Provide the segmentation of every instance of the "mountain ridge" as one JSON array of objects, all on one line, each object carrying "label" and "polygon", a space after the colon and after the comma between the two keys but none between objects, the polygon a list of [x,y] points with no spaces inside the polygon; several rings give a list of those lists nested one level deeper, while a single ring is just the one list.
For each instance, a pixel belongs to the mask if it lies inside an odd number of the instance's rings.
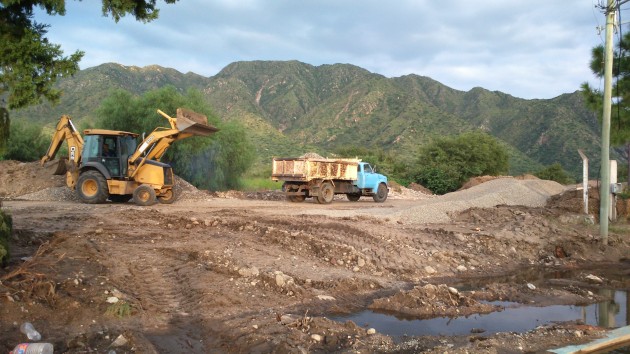
[{"label": "mountain ridge", "polygon": [[59,80],[57,86],[64,91],[59,105],[42,104],[11,113],[14,118],[51,126],[61,114],[68,114],[79,120],[96,120],[96,108],[112,89],[124,89],[138,95],[169,84],[182,93],[191,88],[200,90],[218,115],[225,120],[238,120],[248,128],[252,139],[259,147],[259,161],[262,165],[272,156],[304,153],[304,149],[316,149],[325,154],[339,148],[355,146],[392,151],[411,164],[418,147],[439,136],[455,134],[471,130],[483,130],[511,147],[511,160],[526,161],[523,166],[510,170],[514,174],[530,172],[558,161],[576,177],[581,176],[581,161],[576,149],[582,149],[595,161],[599,151],[599,129],[595,115],[586,108],[579,91],[563,94],[550,99],[521,99],[499,91],[490,91],[477,86],[466,92],[451,88],[429,77],[412,74],[389,78],[350,64],[329,64],[317,66],[297,61],[240,61],[229,64],[214,76],[206,77],[190,72],[184,74],[176,70],[155,65],[139,67],[108,63],[82,70],[70,78]]}]

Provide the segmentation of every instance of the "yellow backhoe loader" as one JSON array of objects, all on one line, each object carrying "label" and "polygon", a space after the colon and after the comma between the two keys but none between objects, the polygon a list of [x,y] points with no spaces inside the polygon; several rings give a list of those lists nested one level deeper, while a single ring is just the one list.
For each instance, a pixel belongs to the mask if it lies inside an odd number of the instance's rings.
[{"label": "yellow backhoe loader", "polygon": [[176,119],[159,110],[156,111],[169,121],[170,127],[158,127],[138,145],[136,141],[138,134],[128,132],[99,129],[89,129],[84,131],[84,138],[79,133],[68,116],[64,115],[60,118],[47,153],[41,160],[42,165],[53,159],[64,141],[68,143],[68,157],[60,160],[55,174],[61,175],[65,174],[67,186],[76,190],[78,197],[82,202],[91,204],[102,203],[108,199],[114,202],[123,203],[132,199],[137,205],[152,205],[157,201],[168,204],[173,202],[176,198],[174,190],[174,176],[171,166],[160,161],[167,149],[173,142],[192,136],[207,136],[218,131],[216,127],[208,125],[206,116],[189,110],[178,108]]}]

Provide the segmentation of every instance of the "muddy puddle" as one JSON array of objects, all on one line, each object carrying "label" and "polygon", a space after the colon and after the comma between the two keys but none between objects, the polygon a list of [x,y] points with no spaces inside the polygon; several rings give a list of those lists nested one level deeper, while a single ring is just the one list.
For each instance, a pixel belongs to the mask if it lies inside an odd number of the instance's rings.
[{"label": "muddy puddle", "polygon": [[[630,325],[630,306],[627,287],[630,277],[625,270],[606,271],[602,276],[616,281],[623,289],[616,290],[606,289],[592,289],[592,292],[609,300],[587,305],[566,305],[532,306],[520,303],[500,301],[486,302],[501,310],[485,314],[476,314],[458,317],[440,317],[425,319],[420,319],[393,312],[366,310],[347,315],[331,316],[333,320],[341,322],[352,321],[358,325],[367,328],[374,328],[378,332],[398,338],[406,336],[470,335],[474,334],[484,336],[502,332],[512,332],[523,333],[542,325],[572,321],[579,323],[607,328],[613,328]],[[493,283],[521,284],[525,282],[540,285],[557,281],[575,279],[586,271],[544,271],[533,269],[513,275],[451,283],[460,291],[475,290]]]},{"label": "muddy puddle", "polygon": [[493,305],[502,306],[504,310],[481,315],[477,314],[465,317],[448,318],[442,317],[421,320],[404,318],[395,314],[381,313],[368,310],[345,316],[332,317],[333,320],[343,322],[350,320],[360,326],[375,329],[381,333],[393,336],[449,335],[466,335],[475,333],[481,335],[489,335],[500,332],[525,332],[542,325],[568,321],[581,321],[585,324],[610,328],[628,325],[628,306],[627,291],[614,291],[614,300],[605,301],[600,303],[585,306],[565,305],[557,305],[541,307],[525,306],[521,304],[508,302],[489,302]]}]

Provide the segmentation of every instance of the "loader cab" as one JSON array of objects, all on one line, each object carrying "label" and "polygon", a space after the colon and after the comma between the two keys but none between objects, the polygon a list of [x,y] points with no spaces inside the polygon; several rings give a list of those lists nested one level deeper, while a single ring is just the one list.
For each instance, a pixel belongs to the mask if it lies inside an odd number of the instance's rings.
[{"label": "loader cab", "polygon": [[84,130],[84,143],[82,155],[82,166],[86,166],[90,165],[98,169],[104,168],[109,175],[108,178],[122,178],[127,175],[128,163],[128,158],[135,152],[137,145],[136,138],[137,134],[127,132],[96,129]]}]

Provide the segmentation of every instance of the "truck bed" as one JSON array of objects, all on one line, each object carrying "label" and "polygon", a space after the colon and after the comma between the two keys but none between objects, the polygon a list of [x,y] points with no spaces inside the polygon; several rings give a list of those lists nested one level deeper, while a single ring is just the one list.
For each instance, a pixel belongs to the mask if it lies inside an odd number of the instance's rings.
[{"label": "truck bed", "polygon": [[328,180],[357,180],[357,167],[360,161],[359,159],[325,159],[303,158],[274,158],[272,169],[272,180],[293,181],[309,181],[317,179]]}]

